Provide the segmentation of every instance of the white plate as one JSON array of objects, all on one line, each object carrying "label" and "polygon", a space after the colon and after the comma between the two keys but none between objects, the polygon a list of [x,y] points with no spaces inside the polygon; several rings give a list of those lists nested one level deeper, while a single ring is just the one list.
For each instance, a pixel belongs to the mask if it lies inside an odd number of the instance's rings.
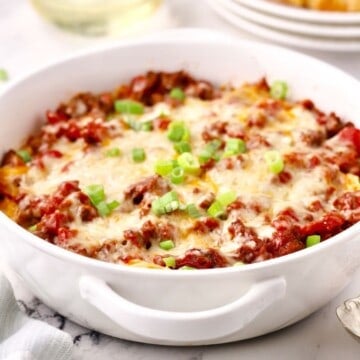
[{"label": "white plate", "polygon": [[321,11],[311,10],[284,5],[279,4],[272,2],[268,0],[235,0],[244,5],[260,11],[273,14],[273,15],[308,22],[342,24],[360,24],[360,12],[337,12]]},{"label": "white plate", "polygon": [[301,22],[283,18],[275,17],[274,15],[260,12],[252,8],[244,6],[235,0],[218,0],[218,2],[222,2],[224,7],[245,19],[267,26],[287,32],[316,36],[317,37],[341,38],[360,37],[360,25],[336,25],[320,24]]},{"label": "white plate", "polygon": [[223,18],[235,26],[260,37],[280,44],[290,46],[310,49],[337,52],[355,52],[360,51],[360,40],[337,40],[303,36],[299,35],[293,35],[265,27],[247,20],[233,13],[226,8],[217,0],[208,0],[208,2],[213,9]]}]

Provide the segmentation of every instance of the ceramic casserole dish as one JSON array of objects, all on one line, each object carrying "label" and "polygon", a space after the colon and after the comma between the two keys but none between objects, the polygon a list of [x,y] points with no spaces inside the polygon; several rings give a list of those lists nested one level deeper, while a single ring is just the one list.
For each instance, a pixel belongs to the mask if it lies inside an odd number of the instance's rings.
[{"label": "ceramic casserole dish", "polygon": [[[279,258],[244,266],[194,271],[175,271],[128,267],[124,265],[106,263],[75,254],[41,240],[0,213],[1,251],[6,263],[40,300],[63,315],[82,325],[122,339],[166,345],[195,345],[224,343],[258,336],[290,325],[312,313],[336,296],[350,281],[360,263],[358,254],[360,250],[359,223],[316,246]],[[255,81],[266,75],[267,80],[284,79],[291,85],[291,96],[295,99],[311,98],[323,111],[334,111],[343,118],[360,125],[359,83],[348,75],[322,62],[281,48],[217,37],[197,37],[186,31],[185,36],[148,39],[126,43],[76,56],[46,67],[8,86],[0,96],[1,130],[1,153],[20,142],[37,127],[45,109],[54,107],[62,100],[82,90],[98,92],[110,89],[149,69],[168,71],[186,70],[198,77],[220,84],[230,82],[240,84],[246,81]]]}]

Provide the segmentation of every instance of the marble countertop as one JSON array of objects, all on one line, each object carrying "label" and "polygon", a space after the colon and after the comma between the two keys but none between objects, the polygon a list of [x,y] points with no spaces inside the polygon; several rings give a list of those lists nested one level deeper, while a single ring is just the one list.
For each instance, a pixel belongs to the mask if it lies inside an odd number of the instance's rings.
[{"label": "marble countertop", "polygon": [[[182,348],[146,345],[112,338],[80,327],[56,313],[23,291],[19,303],[29,316],[43,320],[71,334],[75,345],[73,358],[92,360],[98,359],[165,360],[196,360],[267,359],[316,359],[320,360],[345,359],[350,360],[359,358],[359,343],[344,330],[335,315],[335,308],[347,298],[360,295],[360,271],[351,284],[336,298],[320,310],[301,322],[280,331],[255,339],[230,344],[211,346]],[[86,38],[64,32],[43,21],[34,11],[27,0],[8,1],[0,0],[0,67],[8,70],[11,80],[33,69],[56,59],[76,52],[82,49],[122,40],[120,38],[108,37]],[[189,0],[167,0],[151,22],[142,30],[148,32],[171,27],[201,27],[219,30],[243,38],[255,39],[254,37],[232,27],[216,16],[206,5],[204,0],[193,1]],[[305,51],[309,54],[329,62],[360,78],[360,53],[351,54]],[[137,32],[134,37],[141,34]]]}]

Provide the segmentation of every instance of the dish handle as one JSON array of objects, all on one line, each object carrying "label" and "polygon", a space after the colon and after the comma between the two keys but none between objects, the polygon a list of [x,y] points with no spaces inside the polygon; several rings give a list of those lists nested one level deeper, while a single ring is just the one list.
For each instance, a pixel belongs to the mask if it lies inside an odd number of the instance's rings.
[{"label": "dish handle", "polygon": [[93,276],[83,275],[79,281],[80,293],[83,299],[92,305],[124,329],[138,336],[160,342],[188,342],[189,344],[204,341],[208,342],[225,337],[241,330],[270,306],[285,295],[286,287],[286,281],[282,276],[265,280],[253,284],[248,291],[235,301],[213,309],[194,312],[176,312],[153,309],[133,303],[112,290],[108,284],[102,280]]}]

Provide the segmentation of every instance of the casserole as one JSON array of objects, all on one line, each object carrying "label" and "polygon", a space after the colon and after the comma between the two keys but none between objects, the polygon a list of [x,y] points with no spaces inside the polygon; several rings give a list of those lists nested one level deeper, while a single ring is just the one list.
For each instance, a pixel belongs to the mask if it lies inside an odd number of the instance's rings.
[{"label": "casserole", "polygon": [[0,210],[23,227],[46,241],[79,254],[108,262],[153,268],[190,270],[244,265],[285,255],[319,243],[346,229],[358,221],[360,202],[360,131],[350,123],[344,123],[335,113],[325,114],[310,100],[295,101],[288,99],[288,84],[278,80],[270,86],[265,79],[235,87],[230,84],[217,88],[207,81],[196,79],[184,71],[172,72],[149,71],[134,78],[114,91],[98,94],[80,93],[46,113],[46,123],[17,150],[11,149],[4,155],[0,169]]},{"label": "casserole", "polygon": [[[2,247],[6,261],[15,272],[42,301],[62,314],[83,325],[114,336],[130,340],[169,345],[195,345],[221,343],[254,337],[292,324],[319,308],[337,294],[349,282],[359,263],[356,255],[360,248],[357,237],[359,226],[355,225],[322,244],[284,257],[242,267],[199,271],[177,272],[130,268],[124,266],[104,263],[73,254],[38,239],[1,214]],[[0,107],[3,118],[13,119],[3,124],[2,152],[23,139],[23,135],[31,132],[37,125],[44,108],[53,108],[61,100],[82,89],[99,92],[110,88],[149,68],[173,71],[184,68],[197,76],[217,83],[253,81],[265,75],[269,80],[286,79],[291,85],[293,98],[310,97],[323,110],[336,112],[346,119],[355,121],[360,115],[356,94],[359,90],[359,84],[349,76],[321,62],[280,48],[225,39],[157,39],[128,43],[79,56],[55,64],[9,86],[0,98]],[[338,86],[348,90],[344,96],[338,96]],[[307,70],[299,77],[298,66]],[[97,71],[101,63],[102,71]]]}]

